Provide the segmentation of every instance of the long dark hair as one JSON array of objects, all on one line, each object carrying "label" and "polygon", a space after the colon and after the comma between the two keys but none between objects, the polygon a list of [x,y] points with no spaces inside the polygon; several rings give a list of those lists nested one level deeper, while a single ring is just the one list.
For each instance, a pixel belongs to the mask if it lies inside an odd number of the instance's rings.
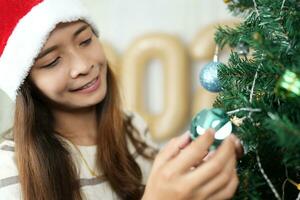
[{"label": "long dark hair", "polygon": [[[15,117],[13,131],[20,182],[24,200],[34,199],[43,200],[80,200],[83,198],[80,192],[80,186],[76,169],[69,152],[65,143],[58,138],[54,132],[53,124],[54,120],[49,108],[42,97],[28,77],[19,89],[16,101]],[[126,137],[127,135],[136,148],[137,153],[149,159],[153,159],[156,150],[146,151],[148,147],[146,143],[142,141],[136,129],[132,124],[131,118],[125,115],[122,110],[118,89],[113,73],[108,66],[107,79],[107,93],[105,98],[96,106],[98,123],[97,154],[97,166],[102,170],[104,176],[118,196],[122,199],[134,200],[141,199],[144,189],[141,170],[127,147]]]}]

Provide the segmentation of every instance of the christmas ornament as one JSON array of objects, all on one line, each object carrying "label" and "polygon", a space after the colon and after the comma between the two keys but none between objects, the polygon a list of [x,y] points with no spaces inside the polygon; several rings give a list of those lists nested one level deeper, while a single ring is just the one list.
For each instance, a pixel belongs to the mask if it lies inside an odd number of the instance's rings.
[{"label": "christmas ornament", "polygon": [[245,117],[240,118],[236,116],[234,116],[230,119],[231,121],[235,126],[239,127],[243,124],[245,119],[247,118]]},{"label": "christmas ornament", "polygon": [[218,47],[217,47],[213,62],[211,62],[205,65],[200,72],[199,76],[199,80],[202,86],[202,87],[211,92],[219,92],[221,91],[221,87],[220,82],[218,76],[218,70],[220,62],[218,62]]},{"label": "christmas ornament", "polygon": [[296,183],[296,182],[288,178],[287,180],[292,184],[300,191],[300,183]]},{"label": "christmas ornament", "polygon": [[230,135],[232,130],[232,124],[226,112],[221,109],[217,108],[212,108],[214,109],[205,109],[198,113],[193,119],[190,127],[191,139],[194,140],[199,136],[204,134],[207,129],[212,128],[216,131],[215,136],[215,141],[212,147],[215,148],[221,143],[223,139],[224,139]]},{"label": "christmas ornament", "polygon": [[217,62],[211,62],[207,64],[206,64],[200,73],[199,78],[201,85],[207,90],[211,92],[220,92],[221,90],[220,81],[219,83],[218,74],[218,65],[221,63]]},{"label": "christmas ornament", "polygon": [[277,83],[275,90],[276,94],[284,98],[290,98],[299,97],[300,95],[300,75],[293,72],[289,70],[286,70],[283,75],[279,80]]},{"label": "christmas ornament", "polygon": [[238,3],[238,0],[223,0],[223,2],[227,4],[232,3]]},{"label": "christmas ornament", "polygon": [[255,32],[255,34],[254,32],[252,36],[253,38],[253,39],[260,43],[262,42],[262,37],[260,33],[259,32]]},{"label": "christmas ornament", "polygon": [[236,47],[236,52],[237,50],[238,55],[243,56],[247,56],[249,52],[249,45],[243,42],[239,42],[241,43],[238,43]]}]

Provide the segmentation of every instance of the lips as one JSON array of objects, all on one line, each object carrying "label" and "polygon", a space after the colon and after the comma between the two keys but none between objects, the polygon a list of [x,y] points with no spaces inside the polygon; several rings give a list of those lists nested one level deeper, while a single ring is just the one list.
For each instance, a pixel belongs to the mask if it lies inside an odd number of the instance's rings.
[{"label": "lips", "polygon": [[80,87],[76,89],[72,89],[71,91],[73,92],[77,91],[84,90],[92,86],[97,82],[98,78],[97,76],[96,78],[95,78],[91,81]]}]

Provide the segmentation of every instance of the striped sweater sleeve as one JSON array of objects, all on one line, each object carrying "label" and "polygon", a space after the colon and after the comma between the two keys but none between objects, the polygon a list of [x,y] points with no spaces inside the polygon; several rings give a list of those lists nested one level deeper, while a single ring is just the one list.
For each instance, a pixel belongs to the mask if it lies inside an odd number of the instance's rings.
[{"label": "striped sweater sleeve", "polygon": [[[132,122],[133,126],[137,129],[142,139],[148,146],[153,148],[154,149],[159,150],[160,147],[158,143],[155,142],[152,138],[147,124],[145,120],[138,114],[134,112],[132,112],[126,111],[125,113],[132,118]],[[140,155],[137,155],[136,150],[132,144],[132,143],[128,141],[128,144],[130,152],[134,155],[136,161],[140,167],[143,175],[143,183],[146,184],[148,178],[152,167],[153,161],[149,160],[145,158]]]},{"label": "striped sweater sleeve", "polygon": [[9,140],[4,140],[0,145],[0,200],[20,200],[22,199],[21,190],[19,182],[18,171],[16,163],[16,161],[14,149],[14,142]]}]

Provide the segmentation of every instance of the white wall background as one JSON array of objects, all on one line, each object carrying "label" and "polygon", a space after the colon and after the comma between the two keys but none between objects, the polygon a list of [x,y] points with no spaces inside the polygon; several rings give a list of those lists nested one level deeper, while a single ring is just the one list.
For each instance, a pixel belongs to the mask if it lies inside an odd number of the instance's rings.
[{"label": "white wall background", "polygon": [[226,8],[226,4],[221,0],[125,0],[84,0],[84,1],[94,16],[100,28],[100,34],[104,40],[111,42],[115,48],[121,52],[124,51],[135,38],[149,32],[161,32],[174,34],[179,36],[184,41],[187,43],[191,42],[196,33],[203,27],[209,24],[223,20],[232,18]]},{"label": "white wall background", "polygon": [[[97,21],[100,28],[100,37],[111,44],[120,55],[127,49],[134,39],[150,32],[166,33],[178,36],[187,46],[193,39],[198,31],[210,24],[232,18],[226,9],[226,6],[222,0],[125,0],[84,0],[90,10]],[[159,112],[162,108],[162,77],[159,64],[154,62],[154,65],[149,72],[149,79],[151,82],[151,78],[156,77],[154,82],[150,88],[150,97],[153,97],[149,101],[154,112]],[[13,115],[13,105],[0,90],[0,133],[2,133],[10,127],[11,127]]]}]

